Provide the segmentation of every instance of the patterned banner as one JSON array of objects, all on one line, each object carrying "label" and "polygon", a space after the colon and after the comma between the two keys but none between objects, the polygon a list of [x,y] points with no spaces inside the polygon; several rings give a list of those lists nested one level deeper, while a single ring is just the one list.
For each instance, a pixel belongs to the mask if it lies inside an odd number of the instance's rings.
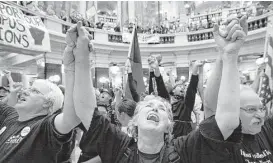
[{"label": "patterned banner", "polygon": [[36,16],[28,16],[24,14],[21,10],[16,7],[5,4],[0,2],[0,44],[8,46],[32,51],[49,52],[51,51],[50,43],[49,34],[47,30],[40,17]]}]

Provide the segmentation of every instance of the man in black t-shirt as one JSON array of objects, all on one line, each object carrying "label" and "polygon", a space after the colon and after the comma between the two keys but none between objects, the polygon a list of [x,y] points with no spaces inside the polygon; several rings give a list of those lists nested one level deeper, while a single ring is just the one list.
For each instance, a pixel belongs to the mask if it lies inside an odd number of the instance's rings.
[{"label": "man in black t-shirt", "polygon": [[173,120],[171,105],[167,101],[162,98],[151,95],[145,97],[144,101],[138,102],[134,116],[129,126],[132,138],[128,136],[102,116],[96,110],[93,115],[91,125],[88,131],[89,135],[89,142],[92,147],[96,148],[99,155],[103,163],[168,163],[172,162],[189,163],[207,163],[211,162],[220,163],[232,163],[236,160],[232,157],[233,148],[241,140],[239,116],[240,105],[239,96],[239,77],[237,64],[238,52],[244,41],[246,34],[240,26],[247,27],[246,16],[240,19],[242,26],[238,25],[239,21],[237,18],[227,20],[227,26],[224,31],[220,30],[217,24],[214,28],[214,37],[217,44],[223,51],[222,57],[223,59],[223,70],[221,83],[220,87],[218,105],[215,117],[211,117],[202,122],[199,128],[185,137],[179,137],[175,139],[171,139]]},{"label": "man in black t-shirt", "polygon": [[[265,117],[266,113],[266,108],[262,104],[260,99],[257,93],[250,87],[245,85],[241,87],[240,94],[240,120],[243,128],[239,131],[244,134],[242,134],[242,143],[239,145],[233,147],[230,151],[230,157],[234,158],[234,163],[272,163],[273,161],[273,116]],[[218,58],[216,61],[215,67],[207,83],[207,87],[205,93],[205,103],[204,108],[206,118],[210,117],[215,115],[216,110],[218,104],[216,100],[214,100],[218,98],[218,94],[220,90],[220,84],[223,79],[222,74],[223,76],[222,70],[224,65],[221,58]]]},{"label": "man in black t-shirt", "polygon": [[[66,94],[64,101],[64,108],[62,113],[58,114],[50,114],[52,110],[56,110],[62,106],[63,102],[63,96],[61,91],[58,86],[48,81],[40,79],[36,80],[30,88],[21,91],[17,102],[17,93],[13,90],[17,89],[13,87],[10,88],[9,104],[13,101],[15,105],[14,108],[2,103],[0,105],[0,162],[7,163],[53,163],[57,162],[57,156],[62,150],[62,145],[71,140],[71,134],[73,130],[81,121],[86,122],[80,119],[83,115],[79,113],[81,108],[88,108],[93,109],[90,105],[86,106],[81,104],[78,98],[85,99],[85,89],[90,85],[78,84],[79,80],[83,80],[87,77],[90,78],[90,64],[88,59],[90,51],[92,51],[92,46],[89,42],[88,37],[82,28],[80,22],[67,33],[66,41],[67,45],[64,54]],[[72,94],[73,90],[75,94],[74,99]],[[89,101],[95,101],[95,98]],[[75,109],[74,106],[74,100],[75,102]],[[88,112],[88,109],[84,111]]]}]

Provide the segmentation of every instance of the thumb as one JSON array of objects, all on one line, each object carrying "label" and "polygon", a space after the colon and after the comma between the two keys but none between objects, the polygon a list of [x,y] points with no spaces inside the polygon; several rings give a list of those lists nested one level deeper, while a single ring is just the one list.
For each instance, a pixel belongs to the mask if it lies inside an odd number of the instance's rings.
[{"label": "thumb", "polygon": [[240,20],[240,25],[243,29],[243,30],[245,33],[246,35],[248,32],[248,28],[247,17],[245,14]]},{"label": "thumb", "polygon": [[77,24],[77,30],[80,37],[84,36],[84,32],[82,27],[82,23],[80,20]]}]

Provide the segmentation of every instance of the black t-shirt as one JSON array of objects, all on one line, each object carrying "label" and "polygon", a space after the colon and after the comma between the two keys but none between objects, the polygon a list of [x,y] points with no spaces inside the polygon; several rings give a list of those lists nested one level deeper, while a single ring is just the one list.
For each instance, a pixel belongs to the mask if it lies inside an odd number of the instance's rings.
[{"label": "black t-shirt", "polygon": [[260,133],[255,135],[251,135],[243,134],[243,141],[242,145],[238,148],[236,150],[236,162],[241,163],[272,163],[273,161],[273,115],[266,120],[264,125]]},{"label": "black t-shirt", "polygon": [[62,144],[68,142],[71,138],[71,133],[64,135],[58,133],[54,126],[54,120],[57,114],[50,116],[40,116],[24,122],[18,122],[18,115],[14,108],[0,102],[0,162],[3,163],[41,163],[53,163],[57,162],[57,155],[61,150]]},{"label": "black t-shirt", "polygon": [[[192,132],[187,136],[177,138],[173,140],[173,153],[177,153],[180,157],[180,163],[229,163],[233,162],[234,159],[230,156],[233,148],[237,143],[241,141],[242,135],[240,125],[229,138],[229,139],[225,141],[217,125],[214,116],[203,121],[198,129]],[[88,133],[89,145],[95,148],[103,163],[137,163],[138,157],[138,153],[136,143],[133,138],[129,137],[114,125],[110,123],[107,119],[102,116],[95,111],[93,117]],[[163,159],[162,163],[168,163],[168,157],[171,156],[167,151],[167,147],[163,152]]]},{"label": "black t-shirt", "polygon": [[180,136],[184,136],[188,134],[192,131],[191,120],[191,114],[193,110],[195,102],[195,98],[197,91],[197,87],[199,79],[198,80],[198,75],[192,75],[191,78],[189,85],[186,92],[185,98],[184,98],[177,102],[173,104],[172,103],[173,118],[175,123],[174,125],[173,132],[174,138],[176,138]]},{"label": "black t-shirt", "polygon": [[[72,162],[71,157],[71,155],[75,146],[75,142],[76,134],[77,134],[76,130],[73,130],[72,132],[72,136],[71,141],[67,141],[69,142],[63,144],[61,150],[61,152],[59,152],[57,158],[58,156],[57,162],[60,163],[68,163]],[[62,109],[57,110],[54,114],[55,114],[59,115],[58,114],[62,113]]]}]

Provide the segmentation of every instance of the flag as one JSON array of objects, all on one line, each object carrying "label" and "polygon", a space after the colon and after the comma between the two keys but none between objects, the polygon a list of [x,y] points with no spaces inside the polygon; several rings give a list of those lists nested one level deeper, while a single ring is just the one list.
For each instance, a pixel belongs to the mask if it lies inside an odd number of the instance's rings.
[{"label": "flag", "polygon": [[97,14],[97,11],[95,5],[93,4],[90,9],[87,10],[86,13],[87,18],[91,18]]},{"label": "flag", "polygon": [[[266,29],[267,32],[266,33],[265,43],[264,54],[264,58],[267,58],[268,62],[267,62],[265,70],[265,74],[267,75],[268,79],[268,83],[270,90],[273,90],[273,48],[269,43],[268,36],[270,33],[272,38],[273,36],[273,26],[271,22],[269,20]],[[272,98],[269,99],[271,100],[267,102],[267,106],[269,110],[268,111],[269,114],[272,114]],[[260,90],[262,90],[262,83],[261,86]],[[271,91],[271,95],[272,97],[272,93]],[[263,81],[260,82],[263,83]],[[263,101],[266,102],[266,101],[267,100]]]},{"label": "flag", "polygon": [[261,82],[262,84],[261,85],[259,97],[261,98],[261,102],[262,102],[264,106],[269,102],[272,100],[272,95],[269,83],[269,78],[267,74],[264,74],[263,78],[262,76],[261,79],[262,81]]},{"label": "flag", "polygon": [[[135,26],[133,29],[133,35],[128,54],[128,58],[130,61],[131,66],[132,74],[133,79],[136,90],[139,96],[144,92],[145,92],[145,87],[143,79],[142,61],[141,58],[139,46],[137,32]],[[127,81],[125,89],[125,98],[128,98],[134,100],[132,93],[129,87],[129,80],[127,77]],[[138,102],[137,100],[136,102]]]}]

